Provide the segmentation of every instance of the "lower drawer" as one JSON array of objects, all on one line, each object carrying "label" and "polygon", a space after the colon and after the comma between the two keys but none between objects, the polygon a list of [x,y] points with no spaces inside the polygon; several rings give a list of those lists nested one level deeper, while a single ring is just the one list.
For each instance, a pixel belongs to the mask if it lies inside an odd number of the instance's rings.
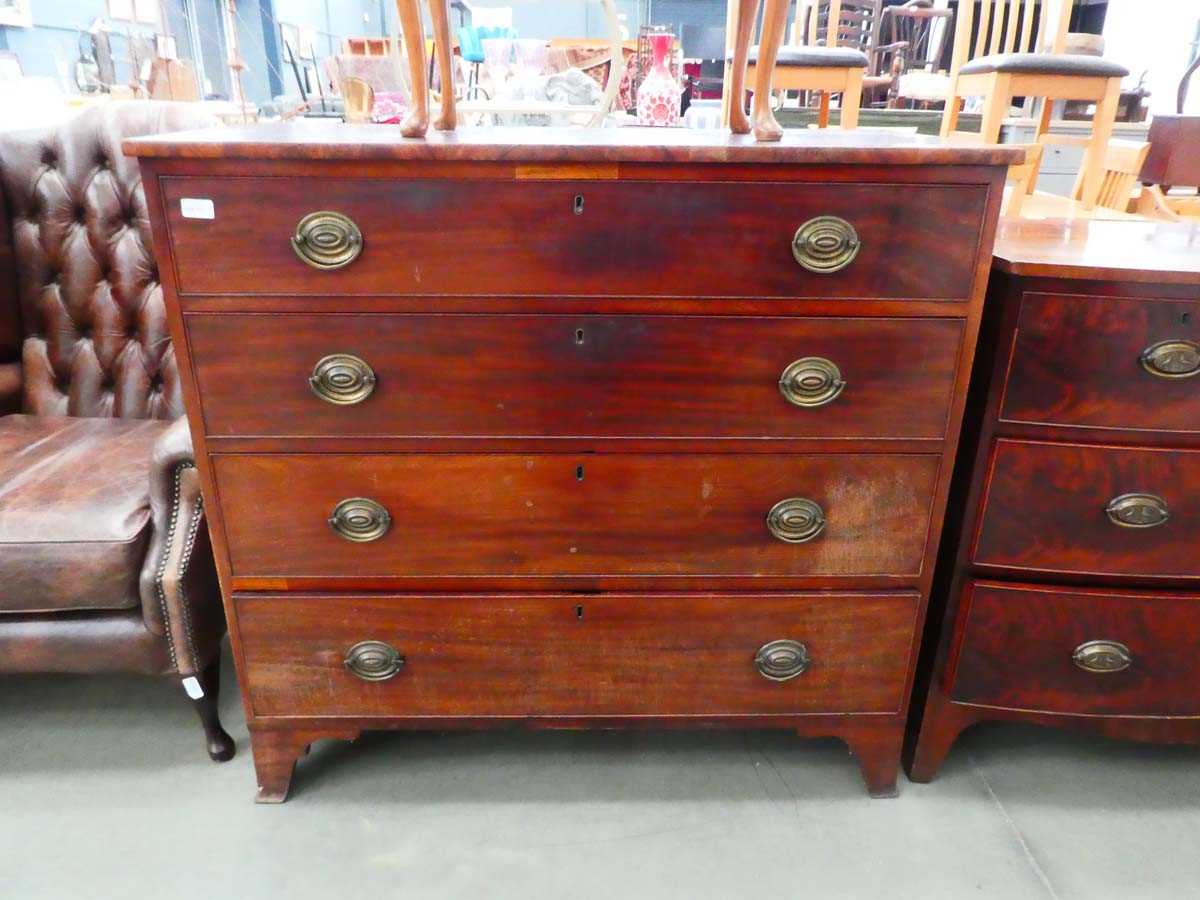
[{"label": "lower drawer", "polygon": [[[429,596],[235,595],[237,627],[245,662],[243,677],[255,716],[454,717],[682,716],[787,715],[829,713],[896,713],[901,707],[918,602],[916,593],[883,594],[669,595],[435,595]],[[757,658],[764,646],[781,640],[796,643],[768,648],[762,666],[779,681],[762,675]],[[383,680],[368,680],[353,672],[348,657],[368,676],[399,669]],[[389,659],[386,647],[360,647],[364,641],[380,642],[403,656],[402,664]]]},{"label": "lower drawer", "polygon": [[950,696],[956,701],[986,706],[1067,714],[1149,716],[1191,716],[1200,714],[1200,595],[1058,588],[974,581],[967,584],[959,615],[960,631],[951,672]]}]

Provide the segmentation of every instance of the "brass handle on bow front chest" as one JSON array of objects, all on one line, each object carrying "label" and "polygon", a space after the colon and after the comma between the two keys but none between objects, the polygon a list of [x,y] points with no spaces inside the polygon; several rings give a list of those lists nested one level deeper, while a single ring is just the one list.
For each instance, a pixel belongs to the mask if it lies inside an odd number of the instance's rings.
[{"label": "brass handle on bow front chest", "polygon": [[297,224],[291,243],[298,257],[308,265],[321,270],[335,270],[345,267],[355,260],[362,251],[363,241],[360,230],[349,217],[335,211],[317,211],[304,216]]},{"label": "brass handle on bow front chest", "polygon": [[1187,378],[1200,374],[1200,344],[1187,340],[1166,340],[1154,344],[1146,348],[1139,356],[1139,362],[1147,372],[1157,377],[1171,379]]},{"label": "brass handle on bow front chest", "polygon": [[329,525],[336,534],[349,541],[359,543],[375,541],[384,536],[391,526],[390,514],[381,504],[368,498],[355,497],[344,499],[336,505],[328,521]]},{"label": "brass handle on bow front chest", "polygon": [[824,513],[819,504],[806,498],[795,497],[782,500],[775,504],[768,513],[766,518],[768,530],[776,538],[787,543],[804,543],[816,537],[824,530],[826,522]]},{"label": "brass handle on bow front chest", "polygon": [[344,660],[345,667],[355,676],[366,681],[385,681],[399,673],[406,663],[405,657],[390,645],[382,641],[366,640],[356,644],[348,650]]},{"label": "brass handle on bow front chest", "polygon": [[862,246],[854,226],[839,217],[826,215],[813,218],[803,223],[795,233],[792,242],[792,250],[795,260],[806,270],[819,274],[831,274],[842,270],[854,260]]},{"label": "brass handle on bow front chest", "polygon": [[1120,642],[1105,640],[1091,640],[1080,645],[1072,652],[1072,661],[1079,668],[1090,673],[1101,674],[1120,672],[1130,667],[1132,663],[1132,656],[1128,647]]},{"label": "brass handle on bow front chest", "polygon": [[827,359],[820,357],[805,357],[792,362],[783,371],[779,380],[780,391],[787,400],[794,405],[805,408],[815,408],[827,405],[839,396],[846,384],[837,365]]},{"label": "brass handle on bow front chest", "polygon": [[806,645],[801,642],[785,639],[772,641],[760,647],[755,656],[754,661],[757,670],[763,677],[773,681],[788,681],[804,673],[810,665],[810,658]]},{"label": "brass handle on bow front chest", "polygon": [[1169,519],[1169,510],[1165,500],[1157,495],[1146,493],[1127,493],[1114,498],[1105,506],[1105,512],[1110,521],[1119,526],[1129,528],[1152,528],[1163,524]]},{"label": "brass handle on bow front chest", "polygon": [[370,365],[356,355],[338,353],[326,356],[318,361],[308,381],[316,397],[335,405],[352,405],[360,403],[369,397],[375,388],[377,379]]}]

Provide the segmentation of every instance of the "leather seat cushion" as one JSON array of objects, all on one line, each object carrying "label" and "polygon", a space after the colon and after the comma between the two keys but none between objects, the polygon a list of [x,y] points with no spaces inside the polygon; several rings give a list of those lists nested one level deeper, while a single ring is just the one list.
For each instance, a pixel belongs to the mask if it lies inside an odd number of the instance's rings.
[{"label": "leather seat cushion", "polygon": [[0,418],[0,614],[131,608],[139,605],[138,579],[150,535],[149,479],[153,445],[172,423],[166,421],[49,417],[16,415]]},{"label": "leather seat cushion", "polygon": [[[840,47],[829,48],[823,47],[791,46],[781,46],[778,53],[776,66],[786,67],[835,68],[850,68],[865,67],[869,64],[866,54],[854,48]],[[753,65],[757,63],[759,48],[755,45],[749,51],[749,64]]]},{"label": "leather seat cushion", "polygon": [[1116,62],[1100,57],[1075,54],[1009,53],[980,57],[965,64],[959,72],[963,75],[990,73],[1065,75],[1103,77],[1126,77],[1130,71]]}]

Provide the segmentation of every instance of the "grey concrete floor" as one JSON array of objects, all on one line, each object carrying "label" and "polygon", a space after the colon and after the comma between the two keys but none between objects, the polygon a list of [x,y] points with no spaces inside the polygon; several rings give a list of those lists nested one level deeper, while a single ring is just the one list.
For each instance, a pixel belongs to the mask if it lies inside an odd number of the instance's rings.
[{"label": "grey concrete floor", "polygon": [[226,672],[223,714],[240,752],[231,764],[208,763],[192,713],[174,687],[159,680],[120,677],[0,677],[0,898],[245,899],[270,897],[701,898],[1188,898],[1200,896],[1200,753],[1192,749],[1143,746],[1019,726],[982,725],[961,740],[935,784],[902,784],[899,800],[868,800],[844,745],[834,740],[802,741],[785,733],[547,733],[371,734],[352,745],[321,741],[299,769],[291,801],[282,806],[255,806],[247,735],[231,670]]}]

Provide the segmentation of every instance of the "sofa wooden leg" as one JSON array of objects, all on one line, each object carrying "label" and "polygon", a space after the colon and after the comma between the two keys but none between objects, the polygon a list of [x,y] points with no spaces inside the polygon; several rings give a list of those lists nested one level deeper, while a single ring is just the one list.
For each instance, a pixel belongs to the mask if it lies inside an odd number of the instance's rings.
[{"label": "sofa wooden leg", "polygon": [[235,743],[219,722],[218,703],[220,679],[220,657],[218,653],[218,657],[196,676],[203,694],[191,700],[204,728],[208,754],[213,761],[222,762],[232,759],[235,753]]}]

